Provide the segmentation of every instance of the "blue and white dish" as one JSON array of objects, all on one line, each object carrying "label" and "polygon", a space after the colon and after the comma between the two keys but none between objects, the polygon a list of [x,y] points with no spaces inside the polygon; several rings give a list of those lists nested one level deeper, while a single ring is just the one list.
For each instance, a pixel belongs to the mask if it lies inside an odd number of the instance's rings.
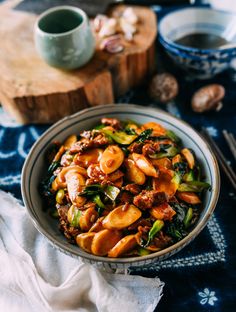
[{"label": "blue and white dish", "polygon": [[[95,264],[101,264],[106,268],[126,268],[130,266],[135,266],[144,265],[164,259],[178,252],[195,238],[205,226],[213,212],[217,202],[220,188],[220,181],[219,170],[216,159],[212,153],[210,148],[197,132],[186,123],[161,110],[128,104],[121,104],[119,105],[105,105],[87,109],[65,118],[55,124],[46,131],[37,141],[32,148],[23,167],[22,178],[22,193],[24,202],[28,212],[35,226],[49,241],[54,246],[63,252],[75,258],[81,257],[86,261]],[[87,253],[75,245],[71,245],[59,231],[57,221],[53,222],[52,218],[48,214],[43,211],[43,200],[39,193],[38,186],[47,169],[45,162],[45,154],[51,142],[56,141],[62,141],[71,134],[76,134],[84,130],[89,129],[98,123],[103,116],[117,118],[121,120],[134,120],[141,124],[152,121],[156,122],[173,131],[182,139],[183,145],[194,150],[203,170],[206,181],[211,184],[211,190],[206,192],[203,203],[203,208],[199,220],[191,231],[185,238],[169,247],[154,253],[142,257],[110,258],[92,255]]]},{"label": "blue and white dish", "polygon": [[[206,55],[191,55],[191,57],[188,53],[180,51],[176,48],[171,46],[164,42],[160,39],[161,43],[166,50],[166,52],[175,63],[189,74],[189,75],[199,79],[207,79],[212,77],[216,75],[229,68],[232,61],[232,57],[226,54],[222,54],[219,59],[213,55],[210,56]],[[236,49],[234,53],[236,56]]]},{"label": "blue and white dish", "polygon": [[[236,15],[227,12],[219,11],[207,8],[187,8],[174,11],[165,16],[161,21],[159,27],[159,39],[167,53],[177,65],[184,69],[197,78],[204,79],[210,78],[219,73],[229,68],[236,57]],[[203,49],[186,46],[176,43],[177,40],[187,35],[193,34],[196,33],[202,33],[216,35],[225,39],[231,44],[227,44],[216,49]]]}]

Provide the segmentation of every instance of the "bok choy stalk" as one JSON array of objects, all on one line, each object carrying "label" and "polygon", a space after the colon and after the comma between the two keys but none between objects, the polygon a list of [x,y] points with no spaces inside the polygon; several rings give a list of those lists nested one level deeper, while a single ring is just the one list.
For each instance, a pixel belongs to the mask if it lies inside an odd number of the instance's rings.
[{"label": "bok choy stalk", "polygon": [[193,210],[190,206],[190,208],[188,208],[188,210],[183,221],[185,228],[187,228],[191,225],[191,221],[193,217]]},{"label": "bok choy stalk", "polygon": [[113,201],[115,201],[120,192],[119,188],[116,187],[111,185],[108,185],[104,190],[104,194]]},{"label": "bok choy stalk", "polygon": [[185,174],[184,173],[183,180],[186,182],[191,182],[195,180],[195,177],[194,172],[195,171],[191,170],[190,171]]},{"label": "bok choy stalk", "polygon": [[197,181],[191,181],[189,182],[181,183],[178,188],[178,191],[181,192],[200,192],[204,190],[204,189],[208,189],[210,188],[210,184],[205,182]]},{"label": "bok choy stalk", "polygon": [[107,136],[119,144],[124,145],[128,145],[132,143],[137,137],[137,135],[133,134],[127,134],[126,132],[120,131],[114,131],[105,129],[101,129],[101,133],[102,132]]},{"label": "bok choy stalk", "polygon": [[91,196],[96,195],[102,192],[103,190],[102,186],[98,184],[92,184],[94,185],[89,185],[85,187],[85,188],[81,193],[80,191],[79,195],[84,196]]},{"label": "bok choy stalk", "polygon": [[111,185],[106,186],[98,185],[100,184],[96,184],[87,186],[86,187],[79,195],[85,196],[88,197],[92,197],[93,202],[95,202],[97,206],[99,216],[101,215],[103,211],[106,207],[101,198],[101,196],[104,197],[104,195],[108,197],[110,200],[114,202],[119,194],[120,192],[119,188],[116,187]]},{"label": "bok choy stalk", "polygon": [[152,253],[148,250],[140,246],[137,251],[139,252],[137,253],[141,256],[144,256],[149,254]]},{"label": "bok choy stalk", "polygon": [[102,201],[99,194],[98,194],[93,197],[93,201],[96,203],[98,210],[98,214],[100,217],[105,208],[105,206]]},{"label": "bok choy stalk", "polygon": [[79,221],[82,214],[82,213],[78,208],[73,205],[72,205],[68,211],[67,216],[69,222],[71,226],[75,227],[79,227]]},{"label": "bok choy stalk", "polygon": [[156,220],[153,225],[149,232],[148,237],[147,243],[146,243],[144,247],[147,247],[153,239],[158,232],[163,228],[164,224],[165,223],[161,220]]},{"label": "bok choy stalk", "polygon": [[163,158],[166,157],[174,157],[179,152],[178,148],[173,145],[168,145],[168,148],[164,151],[160,152],[150,155],[150,158],[157,159]]},{"label": "bok choy stalk", "polygon": [[171,182],[176,184],[179,188],[179,186],[182,180],[183,176],[185,173],[187,168],[187,164],[184,162],[177,162],[179,163],[175,163],[173,167],[174,167],[175,170],[174,175],[171,181]]},{"label": "bok choy stalk", "polygon": [[173,131],[169,130],[166,131],[166,136],[176,143],[178,144],[182,141],[181,140]]},{"label": "bok choy stalk", "polygon": [[85,196],[93,196],[103,194],[113,201],[115,201],[120,192],[119,188],[116,187],[111,185],[106,186],[98,185],[100,184],[95,184],[93,185],[89,185],[78,195]]}]

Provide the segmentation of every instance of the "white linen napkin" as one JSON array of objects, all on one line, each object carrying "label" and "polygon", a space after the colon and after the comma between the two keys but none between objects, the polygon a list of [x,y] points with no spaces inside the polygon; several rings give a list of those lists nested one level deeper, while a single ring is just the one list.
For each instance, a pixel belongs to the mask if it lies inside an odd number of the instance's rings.
[{"label": "white linen napkin", "polygon": [[164,284],[157,278],[144,278],[139,276],[105,273],[90,265],[84,263],[80,260],[71,258],[52,247],[42,235],[36,230],[26,212],[25,208],[10,194],[0,191],[0,310],[15,312],[46,312],[50,311],[57,312],[93,312],[97,311],[102,312],[133,312],[150,312],[154,310],[161,297]]}]

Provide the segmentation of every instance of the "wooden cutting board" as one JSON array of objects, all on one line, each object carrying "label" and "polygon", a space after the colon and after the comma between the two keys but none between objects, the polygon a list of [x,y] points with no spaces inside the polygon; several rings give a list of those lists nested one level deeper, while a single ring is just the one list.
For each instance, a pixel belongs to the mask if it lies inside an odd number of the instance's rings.
[{"label": "wooden cutting board", "polygon": [[[89,106],[114,103],[114,97],[123,94],[132,87],[136,86],[145,81],[155,68],[155,54],[154,47],[157,30],[155,14],[150,9],[142,7],[133,7],[139,19],[138,30],[132,43],[128,43],[123,52],[116,54],[110,54],[97,48],[94,57],[87,65],[80,69],[68,72],[51,67],[44,62],[36,53],[33,40],[33,26],[37,16],[29,13],[13,10],[16,1],[10,1],[0,5],[0,36],[1,40],[0,57],[0,101],[5,109],[19,122],[24,124],[31,123],[51,123]],[[120,11],[124,10],[125,6],[120,5],[112,8],[108,15],[119,14]]]}]

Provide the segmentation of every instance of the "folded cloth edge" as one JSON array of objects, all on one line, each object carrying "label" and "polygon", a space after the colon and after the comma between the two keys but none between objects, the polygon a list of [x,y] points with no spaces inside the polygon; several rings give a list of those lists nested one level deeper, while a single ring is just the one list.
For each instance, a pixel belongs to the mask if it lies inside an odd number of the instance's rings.
[{"label": "folded cloth edge", "polygon": [[[75,267],[71,268],[70,277],[56,287],[52,285],[50,279],[43,278],[38,271],[36,261],[31,256],[31,252],[27,253],[17,240],[17,233],[14,233],[14,222],[9,222],[10,215],[14,215],[14,210],[20,209],[26,219],[28,219],[26,225],[31,222],[25,210],[15,198],[11,194],[0,191],[0,199],[1,203],[0,210],[0,250],[2,254],[5,252],[5,264],[3,256],[0,260],[0,274],[2,274],[1,268],[4,268],[4,274],[5,278],[0,281],[1,288],[4,287],[9,296],[9,290],[16,291],[16,288],[29,297],[36,293],[36,300],[31,300],[32,304],[38,304],[38,300],[40,296],[36,291],[37,286],[41,292],[43,304],[45,311],[102,311],[117,311],[124,310],[121,312],[130,311],[145,311],[150,312],[154,310],[161,298],[164,285],[158,278],[148,278],[137,276],[114,274],[102,272],[88,264],[84,264],[75,259],[67,261],[68,257],[54,248],[48,243],[47,249],[53,248],[56,255],[69,263],[70,266],[72,261]],[[3,298],[0,294],[0,303],[3,301],[8,311],[10,306],[13,312],[12,301],[9,306],[11,298]],[[31,267],[36,282],[31,284],[32,289],[29,290],[28,282],[33,280],[32,276],[28,275]],[[36,231],[36,238],[42,240],[46,240],[33,226],[30,231]],[[19,270],[12,272],[9,265],[12,261],[16,261],[15,266]],[[16,218],[15,222],[21,222],[22,218],[22,214],[16,214]],[[85,284],[83,297],[77,295],[82,292],[83,285],[78,286],[81,281]],[[73,299],[77,298],[73,304],[68,303],[68,298]],[[58,294],[60,294],[62,300],[58,300]],[[57,305],[53,300],[57,297]],[[42,244],[36,247],[38,248],[42,247]],[[63,296],[66,291],[67,297]],[[13,213],[9,213],[10,208]],[[10,282],[10,287],[6,284]],[[7,246],[15,244],[15,246]],[[21,269],[25,269],[24,273]],[[18,280],[19,276],[22,280]]]}]

